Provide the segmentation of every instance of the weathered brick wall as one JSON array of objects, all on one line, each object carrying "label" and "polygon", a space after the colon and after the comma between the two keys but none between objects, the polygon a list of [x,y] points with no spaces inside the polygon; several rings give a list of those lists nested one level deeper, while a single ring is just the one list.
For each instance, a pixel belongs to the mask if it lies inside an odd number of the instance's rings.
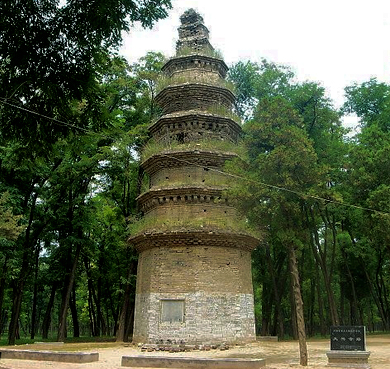
[{"label": "weathered brick wall", "polygon": [[221,105],[229,109],[232,107],[235,97],[231,91],[227,89],[210,85],[192,84],[189,83],[178,86],[170,86],[160,92],[156,97],[156,102],[162,109],[164,114],[168,114],[180,111],[190,110],[194,109],[205,110],[212,106]]},{"label": "weathered brick wall", "polygon": [[140,275],[137,281],[137,292],[144,293],[150,292],[169,293],[193,292],[197,290],[212,292],[220,291],[224,293],[253,293],[251,275],[251,271],[248,267],[251,263],[250,252],[233,248],[211,247],[182,246],[184,247],[160,248],[147,250],[141,253],[138,266]]},{"label": "weathered brick wall", "polygon": [[206,170],[202,167],[186,165],[181,167],[173,168],[165,168],[153,173],[150,178],[151,187],[158,187],[174,185],[181,186],[188,185],[201,184],[205,186],[224,185],[229,183],[230,177],[214,171]]},{"label": "weathered brick wall", "polygon": [[161,323],[160,316],[161,299],[172,299],[172,294],[156,293],[136,294],[135,312],[138,318],[135,322],[133,337],[133,343],[160,343],[168,344],[175,343],[198,344],[216,344],[220,343],[241,344],[255,341],[255,326],[253,313],[254,309],[253,294],[210,293],[201,291],[190,293],[180,293],[174,294],[174,298],[185,300],[185,322]]},{"label": "weathered brick wall", "polygon": [[230,219],[231,223],[237,216],[237,212],[235,208],[227,206],[220,206],[212,204],[203,203],[199,204],[189,204],[185,206],[179,204],[173,205],[168,204],[164,206],[157,206],[155,207],[147,213],[147,217],[158,219],[162,222],[165,220],[169,221],[169,224],[174,224],[171,222],[179,221],[183,222],[193,220],[200,222],[200,221],[204,221],[204,223],[217,224],[219,220],[222,224]]},{"label": "weathered brick wall", "polygon": [[[255,339],[254,332],[253,297],[250,264],[251,260],[249,251],[232,248],[216,247],[202,247],[190,246],[173,248],[157,248],[144,251],[140,254],[138,268],[136,307],[136,314],[145,318],[136,321],[133,341],[138,342],[147,342],[155,343],[160,340],[183,340],[187,343],[213,342],[247,342]],[[161,299],[183,299],[185,306],[185,318],[183,323],[161,323]]]}]

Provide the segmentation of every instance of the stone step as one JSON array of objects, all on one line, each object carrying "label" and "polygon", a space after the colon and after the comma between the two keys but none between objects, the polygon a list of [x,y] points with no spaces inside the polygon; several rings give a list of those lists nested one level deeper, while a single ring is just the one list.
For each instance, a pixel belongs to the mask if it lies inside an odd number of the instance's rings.
[{"label": "stone step", "polygon": [[95,362],[99,360],[99,354],[96,352],[89,353],[83,352],[76,352],[54,351],[27,350],[15,349],[0,349],[0,359],[11,359],[26,360],[49,361],[63,362],[76,363],[86,363]]},{"label": "stone step", "polygon": [[182,357],[146,356],[139,355],[135,356],[122,356],[122,366],[136,368],[142,367],[153,368],[202,369],[210,369],[214,368],[221,369],[256,369],[265,367],[265,359],[253,359],[231,358],[206,358]]}]

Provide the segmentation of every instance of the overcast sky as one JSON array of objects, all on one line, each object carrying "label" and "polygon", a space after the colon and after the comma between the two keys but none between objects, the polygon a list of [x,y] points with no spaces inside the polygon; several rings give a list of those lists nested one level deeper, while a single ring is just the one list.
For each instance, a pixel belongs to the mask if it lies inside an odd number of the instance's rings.
[{"label": "overcast sky", "polygon": [[264,58],[274,62],[290,66],[296,74],[299,80],[309,80],[321,82],[337,107],[343,103],[343,88],[354,82],[364,82],[375,76],[381,81],[390,82],[390,0],[238,0],[172,0],[173,7],[168,18],[157,23],[152,30],[143,30],[139,27],[134,28],[126,37],[121,52],[131,63],[149,51],[159,51],[170,57],[174,54],[180,15],[189,8],[194,8],[203,16],[205,24],[210,31],[210,41],[215,48],[221,51],[227,64],[243,60],[259,61]]}]

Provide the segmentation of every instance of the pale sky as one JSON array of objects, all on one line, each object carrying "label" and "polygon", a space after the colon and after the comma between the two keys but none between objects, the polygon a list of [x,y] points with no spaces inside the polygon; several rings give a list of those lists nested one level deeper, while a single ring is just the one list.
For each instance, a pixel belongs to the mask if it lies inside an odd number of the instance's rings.
[{"label": "pale sky", "polygon": [[169,18],[159,21],[152,30],[143,30],[137,26],[125,38],[121,52],[130,62],[134,62],[148,51],[159,51],[168,56],[174,55],[176,41],[178,37],[177,29],[180,24],[179,16],[189,8],[193,8],[201,14],[210,32],[210,43],[217,49],[221,51],[227,65],[242,60],[259,61],[264,58],[277,63],[290,66],[300,80],[319,81],[326,89],[328,95],[338,107],[342,104],[344,87],[353,83],[366,81],[373,77],[390,84],[390,0],[238,0],[172,0],[173,8],[169,14]]}]

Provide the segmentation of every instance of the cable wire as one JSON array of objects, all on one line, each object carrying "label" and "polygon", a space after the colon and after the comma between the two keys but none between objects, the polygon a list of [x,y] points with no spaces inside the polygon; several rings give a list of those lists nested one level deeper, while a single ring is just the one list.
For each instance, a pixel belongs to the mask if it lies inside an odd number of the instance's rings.
[{"label": "cable wire", "polygon": [[288,192],[304,198],[312,198],[312,199],[324,201],[324,202],[342,206],[371,212],[376,213],[381,215],[390,216],[389,212],[380,211],[372,208],[369,208],[351,204],[344,203],[339,201],[323,198],[319,196],[305,194],[298,191],[289,189],[279,186],[268,184],[264,182],[257,181],[237,175],[226,172],[221,170],[190,162],[186,160],[177,158],[173,156],[165,154],[160,155],[191,165],[203,168],[207,168],[208,170],[216,172],[220,174],[242,180],[273,189]]},{"label": "cable wire", "polygon": [[[212,171],[219,173],[223,175],[228,176],[242,180],[248,181],[258,185],[282,191],[292,193],[300,197],[306,198],[308,197],[317,200],[324,201],[324,202],[342,206],[376,213],[382,215],[390,216],[390,213],[374,209],[351,204],[344,203],[339,201],[333,200],[328,199],[313,195],[308,195],[295,190],[288,189],[283,187],[274,185],[268,184],[264,182],[256,181],[240,176],[217,169],[194,163],[169,155],[165,154],[160,155],[194,166],[205,168]],[[8,99],[0,97],[0,99],[3,103],[13,107],[41,117],[52,121],[56,123],[83,131],[87,133],[92,133],[99,136],[106,138],[113,138],[108,136],[74,125],[70,123],[64,122],[54,118],[50,117],[29,109],[8,102]]]}]

